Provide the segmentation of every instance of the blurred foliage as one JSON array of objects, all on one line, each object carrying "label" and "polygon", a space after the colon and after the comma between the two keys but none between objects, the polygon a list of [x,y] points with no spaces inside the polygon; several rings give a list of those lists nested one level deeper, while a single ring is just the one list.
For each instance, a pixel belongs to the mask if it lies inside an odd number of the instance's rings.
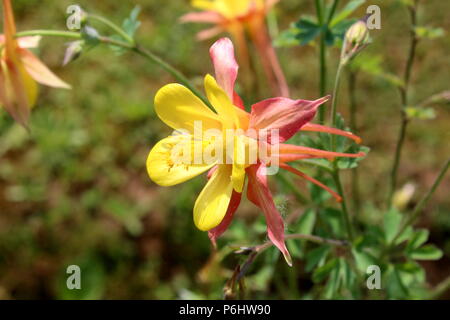
[{"label": "blurred foliage", "polygon": [[[236,267],[245,261],[246,256],[231,253],[236,247],[260,244],[267,239],[264,216],[245,198],[231,227],[218,242],[219,252],[213,254],[206,234],[197,230],[192,221],[193,204],[205,181],[205,176],[172,188],[157,187],[147,177],[145,161],[151,146],[171,131],[153,113],[152,100],[157,88],[174,80],[157,67],[128,52],[114,56],[109,48],[101,46],[85,51],[80,58],[62,68],[65,40],[45,38],[37,52],[52,69],[75,88],[71,91],[54,90],[42,87],[38,103],[32,115],[30,133],[16,125],[3,111],[0,115],[0,298],[113,299],[218,299]],[[399,98],[394,87],[403,85],[396,75],[402,72],[408,44],[405,35],[409,32],[406,12],[401,1],[380,1],[372,1],[382,8],[382,30],[370,32],[374,42],[353,63],[358,76],[359,127],[356,133],[364,138],[364,148],[338,138],[339,151],[346,152],[371,151],[369,157],[359,165],[363,206],[355,213],[356,227],[361,234],[350,251],[300,240],[288,240],[287,244],[294,258],[294,268],[288,268],[273,246],[257,257],[245,276],[245,297],[257,299],[370,298],[418,298],[426,296],[428,289],[450,275],[450,223],[449,180],[445,180],[425,211],[418,228],[408,228],[395,240],[405,246],[404,250],[389,252],[404,212],[378,210],[384,200],[389,168],[398,127]],[[437,172],[449,153],[448,106],[436,103],[448,89],[449,38],[444,36],[450,25],[447,15],[450,5],[447,1],[431,0],[423,4],[419,18],[440,28],[417,27],[417,36],[434,40],[419,45],[413,78],[412,100],[418,102],[409,113],[410,117],[429,120],[415,122],[410,128],[400,172],[401,183],[415,180],[419,196],[430,187]],[[162,56],[200,85],[202,75],[213,72],[207,51],[212,41],[197,43],[194,36],[203,26],[176,22],[181,15],[191,10],[187,1],[138,0],[134,1],[80,1],[86,11],[103,15],[118,23],[127,18],[124,27],[132,35],[138,26],[136,5],[140,7],[140,26],[135,35],[139,43]],[[339,45],[339,39],[352,19],[365,16],[365,1],[346,1],[327,30],[322,30],[306,14],[314,14],[313,1],[282,0],[276,10],[280,32],[276,44],[296,46],[278,49],[294,97],[312,99],[318,96],[318,66],[315,38],[322,32],[326,32],[329,45]],[[271,181],[276,203],[287,222],[287,233],[301,233],[341,239],[346,238],[341,213],[328,194],[319,188],[285,175]],[[72,1],[16,0],[14,6],[19,29],[65,29],[66,8]],[[382,290],[369,290],[365,287],[366,267],[378,263],[383,270]],[[80,265],[82,272],[82,290],[67,290],[66,285],[66,267],[73,264]],[[330,137],[322,134],[303,134],[293,138],[302,144],[326,148]],[[317,168],[329,163],[300,162],[298,167],[335,189],[330,175],[316,176]],[[348,98],[342,92],[338,111],[348,118]],[[333,46],[328,57],[330,66],[337,65],[339,50]],[[341,159],[338,166],[348,168],[356,167],[356,160]],[[431,115],[420,101],[433,104],[435,119]],[[419,199],[415,195],[406,208],[411,208]],[[100,34],[108,31],[97,25]],[[331,69],[329,83],[335,72]]]}]

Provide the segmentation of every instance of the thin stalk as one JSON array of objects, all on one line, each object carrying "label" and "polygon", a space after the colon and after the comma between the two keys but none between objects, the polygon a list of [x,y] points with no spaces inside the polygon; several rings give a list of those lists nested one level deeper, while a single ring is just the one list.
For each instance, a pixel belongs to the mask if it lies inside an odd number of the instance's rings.
[{"label": "thin stalk", "polygon": [[[319,85],[320,89],[320,96],[325,96],[327,88],[327,75],[326,52],[325,33],[336,11],[337,7],[339,3],[339,0],[334,0],[334,1],[326,17],[326,8],[322,0],[315,0],[316,14],[318,22],[322,29],[319,41],[319,67],[320,81]],[[321,107],[323,108],[319,108],[319,122],[324,124],[325,120],[325,108]]]},{"label": "thin stalk", "polygon": [[[340,178],[339,169],[336,162],[334,160],[333,167],[334,169],[332,175],[337,188],[340,195],[342,197],[341,206],[343,212],[343,216],[344,224],[346,228],[349,240],[352,241],[353,239],[353,231],[345,195],[343,189],[342,184]],[[337,70],[333,92],[332,101],[332,108],[330,118],[331,126],[334,127],[336,126],[337,112],[337,102],[338,92],[340,84],[342,71],[346,65],[344,63],[340,62]],[[331,148],[334,152],[336,148],[335,135],[331,135]]]},{"label": "thin stalk", "polygon": [[353,236],[353,230],[350,218],[350,216],[346,202],[346,197],[343,190],[342,184],[340,178],[339,171],[335,162],[334,167],[335,165],[335,170],[332,175],[337,188],[337,190],[342,199],[341,204],[341,208],[343,212],[343,216],[344,224],[345,225],[348,236],[349,241],[352,242],[354,237]]},{"label": "thin stalk", "polygon": [[391,243],[395,243],[395,242],[408,226],[412,225],[417,219],[421,213],[423,209],[428,202],[435,191],[442,181],[445,175],[449,168],[450,164],[450,157],[442,168],[438,176],[432,186],[419,202],[414,208],[409,217],[402,226],[397,234],[394,238]]},{"label": "thin stalk", "polygon": [[413,6],[410,7],[411,27],[410,36],[410,46],[403,79],[403,86],[399,88],[401,99],[401,123],[398,137],[396,147],[393,164],[390,177],[390,184],[387,202],[389,209],[392,205],[393,195],[396,189],[397,183],[398,169],[400,164],[402,151],[406,135],[407,128],[409,121],[405,110],[408,105],[408,94],[412,69],[414,63],[418,39],[415,33],[414,28],[417,22],[417,7],[418,1],[416,0]]},{"label": "thin stalk", "polygon": [[107,26],[117,33],[119,35],[125,39],[128,43],[133,44],[135,43],[135,40],[130,36],[120,27],[111,21],[110,20],[98,15],[93,14],[89,14],[88,13],[87,18],[101,23]]},{"label": "thin stalk", "polygon": [[329,12],[329,14],[327,20],[327,26],[330,23],[334,15],[336,10],[339,3],[339,0],[334,0],[334,1]]},{"label": "thin stalk", "polygon": [[[319,69],[320,81],[319,85],[320,89],[320,96],[325,96],[327,84],[326,83],[326,75],[327,71],[326,66],[326,52],[325,37],[324,32],[321,32],[319,46]],[[323,10],[323,0],[315,0],[316,14],[319,25],[323,28],[324,19]],[[325,118],[325,110],[323,107],[319,109],[319,122],[324,124]]]},{"label": "thin stalk", "polygon": [[[259,254],[274,245],[271,241],[267,241],[260,245],[252,247],[244,247],[235,252],[238,254],[249,254],[249,256],[242,266],[241,266],[239,275],[237,276],[237,280],[241,279],[246,273],[251,265]],[[289,234],[285,236],[285,240],[294,239],[304,240],[312,242],[319,244],[328,244],[333,246],[342,247],[348,247],[349,243],[344,240],[338,240],[319,237],[320,236],[301,234]]]},{"label": "thin stalk", "polygon": [[[357,118],[356,116],[357,112],[356,89],[356,72],[350,70],[348,78],[348,85],[350,105],[350,127],[353,132],[358,132],[357,123]],[[358,168],[353,168],[351,175],[351,182],[352,196],[354,208],[357,212],[361,209],[361,205],[359,186],[359,179]]]},{"label": "thin stalk", "polygon": [[[327,75],[326,54],[326,50],[325,37],[323,33],[322,33],[320,37],[320,45],[319,50],[320,50],[319,54],[320,64],[319,69],[320,67],[320,96],[322,97],[326,95],[327,81]],[[323,107],[319,108],[319,121],[322,125],[325,121],[325,109],[326,108]]]},{"label": "thin stalk", "polygon": [[[134,52],[145,58],[151,62],[159,66],[178,80],[178,81],[189,89],[209,107],[213,108],[209,102],[204,96],[190,81],[190,80],[174,67],[155,54],[134,43],[114,39],[107,37],[101,36],[97,39],[102,43],[117,46]],[[16,34],[16,37],[35,36],[52,36],[76,39],[82,39],[82,35],[80,33],[64,31],[46,30],[34,30],[30,31],[20,32]]]},{"label": "thin stalk", "polygon": [[213,109],[212,105],[210,103],[198,89],[193,85],[191,83],[182,73],[172,66],[153,53],[143,48],[136,44],[131,50],[146,58],[150,61],[158,65],[162,68],[167,72],[177,79],[190,90],[198,97],[209,107]]},{"label": "thin stalk", "polygon": [[355,71],[350,70],[348,73],[348,91],[350,103],[350,128],[353,132],[357,132],[358,131],[357,124],[357,119],[356,115],[358,111],[357,109],[356,90],[356,81],[357,75]]},{"label": "thin stalk", "polygon": [[[337,70],[333,92],[332,101],[332,106],[330,118],[331,124],[334,127],[336,125],[337,107],[337,102],[338,92],[341,80],[341,74],[344,67],[345,66],[341,63],[340,63]],[[334,134],[332,137],[332,148],[334,151],[334,139]]]},{"label": "thin stalk", "polygon": [[75,39],[81,39],[81,34],[78,32],[65,31],[51,30],[32,30],[30,31],[24,31],[16,33],[16,38],[31,36],[50,36],[63,37]]}]

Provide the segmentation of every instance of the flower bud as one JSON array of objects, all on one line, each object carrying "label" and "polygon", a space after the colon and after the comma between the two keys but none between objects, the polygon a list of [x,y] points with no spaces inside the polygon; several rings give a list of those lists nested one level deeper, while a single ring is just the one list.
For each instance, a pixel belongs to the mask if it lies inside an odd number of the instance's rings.
[{"label": "flower bud", "polygon": [[346,33],[345,37],[346,41],[347,41],[354,45],[362,45],[366,43],[367,43],[369,36],[368,29],[366,25],[363,21],[358,21],[351,26]]},{"label": "flower bud", "polygon": [[79,40],[68,43],[63,62],[63,66],[64,66],[78,58],[81,54],[83,49],[84,41],[80,40]]},{"label": "flower bud", "polygon": [[345,35],[344,42],[341,54],[341,63],[345,64],[354,57],[368,44],[370,39],[368,30],[367,26],[365,22],[361,20],[359,20],[350,27],[347,31]]}]

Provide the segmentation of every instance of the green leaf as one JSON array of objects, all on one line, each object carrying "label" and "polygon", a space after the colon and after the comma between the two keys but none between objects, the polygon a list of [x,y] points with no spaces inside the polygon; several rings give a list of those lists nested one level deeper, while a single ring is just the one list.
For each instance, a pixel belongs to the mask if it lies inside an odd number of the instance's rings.
[{"label": "green leaf", "polygon": [[331,230],[334,237],[338,238],[342,238],[346,236],[346,230],[344,225],[343,224],[343,214],[340,210],[332,208],[323,208],[325,209],[320,209],[319,213],[321,218],[321,221],[323,221],[328,225]]},{"label": "green leaf", "polygon": [[313,229],[316,221],[316,215],[314,210],[312,209],[308,209],[310,210],[305,211],[299,220],[297,229],[298,233],[308,235],[312,234]]},{"label": "green leaf", "polygon": [[311,19],[307,18],[301,18],[300,20],[295,23],[295,28],[297,29],[297,33],[296,38],[300,45],[304,45],[308,44],[312,41],[320,34],[321,30],[321,26],[316,23]]},{"label": "green leaf", "polygon": [[335,265],[331,271],[327,284],[324,290],[324,297],[327,299],[331,299],[335,296],[339,289],[341,281],[340,272],[340,266],[339,259],[338,261]]},{"label": "green leaf", "polygon": [[299,44],[299,40],[298,42],[297,35],[299,34],[298,30],[294,27],[291,28],[284,31],[282,31],[274,41],[274,45],[277,47],[291,47],[298,46]]},{"label": "green leaf", "polygon": [[352,249],[352,253],[355,259],[356,265],[359,271],[363,272],[365,273],[370,265],[376,265],[377,261],[375,257],[370,254],[369,253],[362,250],[357,250],[356,248]]},{"label": "green leaf", "polygon": [[400,228],[400,225],[402,220],[402,216],[397,210],[393,208],[384,215],[384,223],[385,239],[387,243],[391,243],[394,238],[397,234]]},{"label": "green leaf", "polygon": [[357,20],[358,19],[348,19],[346,20],[340,21],[340,22],[330,28],[334,38],[334,40],[338,40],[337,39],[344,41],[343,40],[347,31]]},{"label": "green leaf", "polygon": [[301,245],[299,241],[296,241],[296,239],[290,239],[286,241],[286,243],[287,247],[292,257],[295,258],[302,259],[303,257],[303,252],[300,246]]},{"label": "green leaf", "polygon": [[410,240],[413,235],[413,228],[410,226],[409,226],[398,236],[395,244],[399,244],[405,241],[406,241]]},{"label": "green leaf", "polygon": [[435,111],[433,108],[429,107],[423,108],[425,107],[407,107],[406,110],[407,117],[410,119],[427,120],[434,119],[436,116]]},{"label": "green leaf", "polygon": [[[310,191],[311,198],[315,204],[320,204],[326,201],[331,198],[331,197],[330,193],[315,184],[308,184],[308,187]],[[324,184],[328,186],[335,184],[330,176],[326,177],[325,177],[321,174],[320,174],[315,178]]]},{"label": "green leaf", "polygon": [[387,272],[386,279],[383,283],[385,283],[387,292],[388,294],[388,298],[393,299],[399,299],[404,298],[408,295],[408,291],[400,276],[400,272],[399,271],[394,265],[390,265]]},{"label": "green leaf", "polygon": [[122,25],[123,30],[131,37],[135,37],[134,36],[138,28],[140,27],[141,23],[138,19],[139,14],[141,10],[139,6],[135,6],[133,10],[131,12],[129,17],[125,19]]},{"label": "green leaf", "polygon": [[423,26],[419,27],[415,27],[415,30],[414,28],[415,33],[418,38],[427,39],[434,39],[445,36],[445,31],[441,28],[435,28]]},{"label": "green leaf", "polygon": [[408,298],[411,299],[422,298],[426,297],[424,290],[426,283],[426,278],[424,269],[416,262],[410,260],[400,264],[396,264],[395,266],[398,271],[398,274],[401,280],[401,281],[408,290]]},{"label": "green leaf", "polygon": [[320,33],[322,29],[313,18],[305,16],[300,18],[297,22],[293,23],[290,28],[280,33],[280,34],[275,41],[275,46],[280,47],[290,47],[300,45],[306,45],[313,41]]},{"label": "green leaf", "polygon": [[321,264],[326,258],[331,248],[327,245],[322,245],[310,251],[306,254],[306,264],[305,269],[308,273],[309,272],[316,266]]},{"label": "green leaf", "polygon": [[397,76],[386,71],[382,67],[384,59],[381,55],[375,55],[365,54],[363,55],[359,55],[354,59],[351,62],[350,66],[352,70],[360,70],[371,75],[379,77],[386,81],[390,84],[396,87],[403,87],[404,84],[402,79]]},{"label": "green leaf", "polygon": [[426,245],[422,247],[417,249],[416,249],[409,253],[409,255],[412,259],[419,260],[439,260],[443,256],[443,252],[439,249],[433,245]]},{"label": "green leaf", "polygon": [[370,148],[365,146],[361,146],[355,145],[348,150],[349,153],[356,153],[363,152],[367,155],[363,157],[353,158],[339,158],[337,161],[337,165],[339,169],[343,170],[348,169],[352,169],[358,167],[359,162],[360,162],[365,159],[370,151]]},{"label": "green leaf", "polygon": [[345,19],[349,16],[358,8],[363,4],[365,3],[365,0],[352,0],[347,3],[346,6],[335,15],[330,24],[332,26],[334,26]]},{"label": "green leaf", "polygon": [[414,5],[414,0],[398,0],[400,3],[406,6],[413,7]]},{"label": "green leaf", "polygon": [[325,32],[325,44],[328,46],[333,46],[335,41],[335,38],[333,32],[329,29],[328,28]]},{"label": "green leaf", "polygon": [[429,231],[425,229],[422,229],[415,232],[414,232],[413,236],[409,242],[408,243],[406,249],[407,252],[409,252],[413,250],[418,248],[428,240],[429,235]]},{"label": "green leaf", "polygon": [[324,265],[316,269],[313,274],[312,277],[313,282],[317,283],[323,281],[338,264],[338,259],[334,258],[333,258]]}]

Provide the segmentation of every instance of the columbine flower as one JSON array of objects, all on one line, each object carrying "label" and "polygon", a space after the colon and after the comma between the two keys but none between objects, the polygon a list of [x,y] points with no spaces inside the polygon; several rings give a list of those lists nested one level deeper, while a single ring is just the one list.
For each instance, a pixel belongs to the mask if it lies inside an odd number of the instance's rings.
[{"label": "columbine flower", "polygon": [[279,63],[269,35],[266,28],[265,19],[268,12],[279,0],[192,0],[192,6],[204,11],[189,13],[181,17],[181,22],[194,22],[214,24],[216,26],[200,32],[197,36],[199,40],[207,39],[215,36],[225,31],[231,34],[238,45],[239,55],[241,60],[247,68],[250,66],[248,49],[246,43],[246,31],[249,35],[259,53],[263,67],[270,85],[275,94],[287,97],[289,96],[289,90],[282,70]]},{"label": "columbine flower", "polygon": [[[284,143],[300,130],[324,132],[345,136],[359,142],[359,138],[348,132],[310,123],[320,105],[327,101],[328,97],[312,101],[281,98],[274,98],[262,101],[252,106],[251,113],[244,111],[241,99],[233,90],[239,67],[235,61],[233,44],[228,38],[222,38],[211,47],[210,52],[215,71],[216,79],[207,74],[204,82],[206,94],[215,111],[210,109],[186,87],[178,84],[168,84],[157,92],[155,99],[155,111],[162,121],[176,130],[176,134],[162,140],[153,147],[148,157],[147,168],[150,178],[159,185],[170,186],[183,182],[207,171],[209,180],[194,204],[194,223],[200,230],[207,231],[213,243],[228,227],[239,205],[246,177],[248,181],[247,197],[265,213],[269,238],[283,254],[287,262],[291,265],[291,259],[284,241],[284,225],[283,220],[274,203],[267,181],[267,174],[273,163],[278,163],[280,167],[322,187],[340,201],[339,195],[318,181],[288,165],[291,161],[312,158],[359,157],[364,153],[349,154],[326,151]],[[258,153],[257,159],[251,159],[252,150],[268,147],[268,158]],[[232,139],[228,139],[228,132],[233,132]],[[231,145],[232,152],[227,152]]]},{"label": "columbine flower", "polygon": [[28,122],[30,111],[34,105],[36,100],[38,88],[36,82],[49,86],[69,89],[71,87],[61,80],[48,69],[28,48],[33,48],[38,46],[40,37],[27,37],[15,39],[16,30],[12,8],[9,0],[3,0],[4,34],[0,36],[0,103],[5,109],[17,122],[26,127]]}]

